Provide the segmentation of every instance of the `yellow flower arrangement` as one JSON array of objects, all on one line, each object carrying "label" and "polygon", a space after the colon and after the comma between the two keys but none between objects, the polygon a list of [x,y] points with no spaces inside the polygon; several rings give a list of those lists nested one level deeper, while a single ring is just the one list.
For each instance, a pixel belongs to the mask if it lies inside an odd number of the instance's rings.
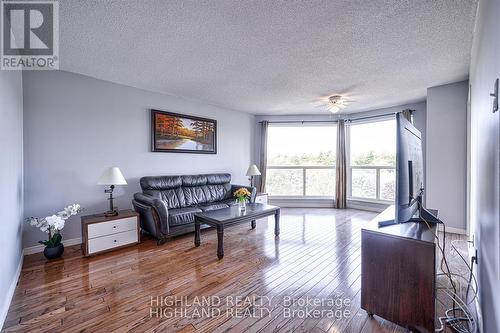
[{"label": "yellow flower arrangement", "polygon": [[250,198],[251,194],[246,188],[240,188],[234,192],[234,196],[241,202],[248,200]]}]

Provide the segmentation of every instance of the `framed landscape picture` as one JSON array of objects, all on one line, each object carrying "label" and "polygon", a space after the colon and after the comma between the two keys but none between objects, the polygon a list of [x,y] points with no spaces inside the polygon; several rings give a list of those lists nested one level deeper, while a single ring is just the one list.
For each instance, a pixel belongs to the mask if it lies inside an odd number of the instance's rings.
[{"label": "framed landscape picture", "polygon": [[174,152],[195,153],[216,154],[216,150],[217,140],[216,136],[217,130],[217,121],[215,120],[155,110],[151,110],[152,152]]}]

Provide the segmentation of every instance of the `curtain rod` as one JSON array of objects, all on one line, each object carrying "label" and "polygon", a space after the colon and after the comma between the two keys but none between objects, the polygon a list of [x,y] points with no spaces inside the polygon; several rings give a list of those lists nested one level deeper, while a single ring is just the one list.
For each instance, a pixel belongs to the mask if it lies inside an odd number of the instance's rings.
[{"label": "curtain rod", "polygon": [[389,113],[381,114],[369,116],[361,117],[356,118],[356,117],[350,119],[346,119],[347,121],[351,121],[362,120],[375,118],[386,117],[392,115],[396,116],[395,115],[399,112],[391,112]]},{"label": "curtain rod", "polygon": [[[271,124],[284,123],[336,123],[339,121],[337,120],[291,120],[287,121],[269,121],[267,122]],[[395,115],[396,113],[397,112],[392,112],[390,113],[389,113],[374,115],[362,117],[347,118],[343,120],[345,120],[349,122],[352,121],[371,119],[375,118],[386,117],[390,115]],[[260,124],[264,121],[259,121]]]}]

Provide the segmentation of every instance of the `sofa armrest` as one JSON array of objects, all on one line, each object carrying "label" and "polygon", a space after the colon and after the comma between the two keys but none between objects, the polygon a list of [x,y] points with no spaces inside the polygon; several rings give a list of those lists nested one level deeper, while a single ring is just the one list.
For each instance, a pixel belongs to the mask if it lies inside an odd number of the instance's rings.
[{"label": "sofa armrest", "polygon": [[254,203],[256,198],[257,191],[256,187],[241,185],[231,184],[231,197],[233,197],[234,192],[240,188],[245,188],[251,193],[250,202],[250,203]]},{"label": "sofa armrest", "polygon": [[158,216],[162,234],[169,234],[168,215],[168,208],[164,201],[160,199],[141,193],[134,193],[134,200],[143,205],[150,207],[155,211]]}]

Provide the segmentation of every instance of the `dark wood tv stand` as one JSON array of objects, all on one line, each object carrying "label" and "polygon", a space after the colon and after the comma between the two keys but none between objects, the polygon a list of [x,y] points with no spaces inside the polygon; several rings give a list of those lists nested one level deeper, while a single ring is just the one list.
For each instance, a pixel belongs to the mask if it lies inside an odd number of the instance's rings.
[{"label": "dark wood tv stand", "polygon": [[434,332],[435,324],[435,288],[436,268],[435,237],[436,227],[432,224],[430,230],[424,222],[412,222],[378,228],[378,222],[394,219],[394,209],[392,205],[362,229],[361,252],[362,259],[361,268],[361,307],[370,314],[374,314],[411,330],[419,332]]}]

